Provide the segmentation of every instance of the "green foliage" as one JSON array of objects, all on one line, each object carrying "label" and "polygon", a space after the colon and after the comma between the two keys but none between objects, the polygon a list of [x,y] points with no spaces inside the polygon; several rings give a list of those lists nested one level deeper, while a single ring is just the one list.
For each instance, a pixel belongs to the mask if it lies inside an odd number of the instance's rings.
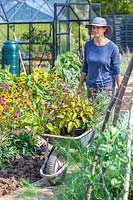
[{"label": "green foliage", "polygon": [[64,82],[68,84],[72,91],[76,91],[74,90],[77,89],[77,86],[79,82],[81,69],[81,63],[78,56],[76,56],[78,55],[72,52],[68,52],[58,56],[56,61],[55,62],[54,66],[51,70],[51,73],[55,72],[56,73],[61,77]]},{"label": "green foliage", "polygon": [[97,92],[97,93],[93,95],[92,99],[91,104],[94,109],[93,108],[93,113],[94,125],[96,122],[96,124],[102,121],[106,113],[106,110],[109,102],[111,98],[107,93],[106,91],[101,91]]},{"label": "green foliage", "polygon": [[[78,33],[79,35],[79,25],[78,27],[77,23],[72,23],[71,29],[72,33],[72,36],[74,40],[74,45],[73,50],[78,49],[79,37]],[[83,48],[84,45],[86,40],[87,40],[88,36],[88,31],[82,23],[80,26],[80,48]]]},{"label": "green foliage", "polygon": [[132,5],[131,0],[120,0],[122,1],[118,0],[107,1],[105,0],[93,0],[90,2],[95,3],[102,3],[102,12],[104,16],[114,14],[133,14],[133,3]]},{"label": "green foliage", "polygon": [[31,155],[35,154],[36,147],[37,143],[37,140],[35,136],[32,135],[34,134],[23,132],[18,135],[14,134],[8,134],[10,135],[0,137],[0,166],[1,166],[7,161],[11,160],[17,155]]},{"label": "green foliage", "polygon": [[47,116],[46,124],[44,124],[47,128],[49,133],[57,135],[60,135],[63,128],[66,128],[67,132],[71,134],[72,130],[75,128],[90,128],[93,122],[93,109],[91,105],[89,105],[88,100],[89,99],[85,99],[71,92],[70,94],[61,91],[61,84],[60,86],[60,90],[57,90],[53,97],[52,101],[51,103],[50,101],[45,110],[45,113]]},{"label": "green foliage", "polygon": [[[64,54],[58,58],[54,67],[48,72],[42,69],[37,67],[32,69],[33,70],[32,74],[28,75],[21,73],[19,77],[15,77],[7,70],[0,70],[1,77],[0,78],[0,92],[1,90],[0,99],[0,120],[1,118],[0,128],[1,134],[8,134],[12,133],[16,129],[24,129],[28,126],[33,134],[37,134],[45,132],[53,134],[60,135],[63,128],[67,129],[67,133],[71,133],[74,128],[78,128],[87,129],[93,126],[93,122],[98,123],[101,118],[97,121],[100,115],[104,114],[106,107],[105,100],[107,100],[106,95],[104,95],[104,102],[103,97],[99,95],[99,101],[96,96],[92,104],[88,102],[85,89],[82,96],[78,96],[75,92],[78,86],[81,66],[78,56],[73,53],[69,52],[66,54]],[[95,112],[95,116],[92,111],[97,109],[98,106],[99,112]],[[101,110],[104,112],[100,112]]]},{"label": "green foliage", "polygon": [[[126,165],[129,161],[126,156],[127,129],[127,125],[128,113],[125,113],[118,122],[117,127],[114,128],[111,123],[108,124],[105,132],[101,134],[100,128],[96,129],[95,132],[99,137],[94,140],[92,140],[87,148],[79,145],[75,142],[76,147],[72,152],[66,142],[66,146],[59,144],[58,150],[66,159],[68,167],[72,168],[71,173],[67,173],[61,187],[53,197],[47,196],[43,197],[38,194],[37,188],[29,187],[29,184],[26,192],[22,191],[18,197],[19,200],[23,199],[28,200],[33,197],[42,200],[47,200],[45,199],[54,200],[80,200],[78,199],[87,200],[87,190],[88,184],[92,184],[92,190],[91,199],[96,200],[103,200],[122,199],[124,186],[124,174]],[[97,142],[100,142],[100,147],[98,151],[98,160],[95,173],[92,177],[90,174],[90,167],[92,160],[93,154],[95,150]],[[129,199],[132,199],[133,194],[132,183],[132,173],[131,175],[130,192]],[[131,170],[133,165],[131,159]]]},{"label": "green foliage", "polygon": [[[67,200],[69,199],[74,200],[78,200],[80,199],[85,200],[87,195],[87,190],[88,184],[92,184],[92,190],[91,199],[96,200],[101,199],[103,200],[122,199],[123,191],[124,178],[125,166],[129,161],[126,155],[127,127],[127,118],[128,113],[125,113],[121,118],[118,123],[116,128],[113,127],[111,123],[109,123],[104,133],[100,133],[100,129],[94,130],[99,137],[91,142],[88,148],[86,148],[77,145],[76,151],[76,155],[72,154],[70,150],[64,151],[68,160],[68,166],[71,162],[72,164],[71,160],[73,160],[73,168],[75,167],[74,172],[66,177],[63,184],[62,190],[56,198],[53,199],[62,200]],[[97,142],[100,142],[100,146],[98,152],[98,160],[95,173],[92,177],[89,172],[92,160],[93,154],[95,150]],[[74,164],[75,160],[75,165]]]},{"label": "green foliage", "polygon": [[50,40],[50,35],[47,30],[43,30],[42,32],[42,30],[38,30],[38,29],[34,27],[32,31],[31,30],[31,35],[29,35],[29,32],[24,32],[21,38],[22,39],[25,41],[30,41],[34,43],[38,43],[43,44],[45,42],[49,42]]}]

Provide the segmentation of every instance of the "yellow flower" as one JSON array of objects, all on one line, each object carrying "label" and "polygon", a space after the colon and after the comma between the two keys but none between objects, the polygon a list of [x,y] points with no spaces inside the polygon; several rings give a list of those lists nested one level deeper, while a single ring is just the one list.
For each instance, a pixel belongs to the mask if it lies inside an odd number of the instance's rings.
[{"label": "yellow flower", "polygon": [[23,103],[20,103],[20,108],[23,108]]},{"label": "yellow flower", "polygon": [[45,83],[43,84],[48,84],[48,81],[46,80],[42,81]]},{"label": "yellow flower", "polygon": [[20,77],[22,77],[26,76],[25,72],[21,72],[20,75]]},{"label": "yellow flower", "polygon": [[25,94],[23,95],[24,99],[26,99],[30,96],[27,94]]},{"label": "yellow flower", "polygon": [[18,87],[20,87],[24,85],[25,83],[25,81],[22,81],[18,83]]},{"label": "yellow flower", "polygon": [[22,100],[22,103],[26,105],[29,104],[29,100],[26,98]]},{"label": "yellow flower", "polygon": [[8,93],[8,97],[11,97],[13,94],[11,91]]},{"label": "yellow flower", "polygon": [[14,108],[13,107],[9,107],[9,112],[11,115],[14,111]]},{"label": "yellow flower", "polygon": [[8,93],[8,96],[6,98],[6,102],[11,102],[11,97]]},{"label": "yellow flower", "polygon": [[0,113],[4,112],[3,111],[3,106],[0,105]]},{"label": "yellow flower", "polygon": [[37,72],[41,69],[38,67],[34,67],[33,70],[33,72]]},{"label": "yellow flower", "polygon": [[55,79],[56,80],[60,79],[59,78],[59,74],[58,74],[55,72],[51,74],[51,78]]},{"label": "yellow flower", "polygon": [[0,116],[1,121],[3,122],[7,122],[7,119],[5,115],[1,115],[3,116]]}]

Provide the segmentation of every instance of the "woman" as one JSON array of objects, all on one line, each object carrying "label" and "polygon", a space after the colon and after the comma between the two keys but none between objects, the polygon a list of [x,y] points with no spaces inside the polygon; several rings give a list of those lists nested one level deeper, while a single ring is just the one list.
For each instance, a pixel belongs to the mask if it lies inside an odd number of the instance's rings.
[{"label": "woman", "polygon": [[85,26],[91,31],[93,35],[93,39],[86,42],[84,49],[84,62],[82,68],[79,86],[78,85],[77,93],[80,94],[82,93],[82,86],[85,80],[86,80],[86,82],[88,98],[90,98],[92,94],[92,92],[102,90],[113,90],[115,83],[117,84],[117,87],[119,87],[121,83],[120,66],[120,61],[119,52],[118,48],[115,43],[114,43],[106,37],[107,35],[111,33],[111,26],[106,24],[107,23],[105,19],[100,17],[95,17],[97,18],[94,18],[91,24]]}]

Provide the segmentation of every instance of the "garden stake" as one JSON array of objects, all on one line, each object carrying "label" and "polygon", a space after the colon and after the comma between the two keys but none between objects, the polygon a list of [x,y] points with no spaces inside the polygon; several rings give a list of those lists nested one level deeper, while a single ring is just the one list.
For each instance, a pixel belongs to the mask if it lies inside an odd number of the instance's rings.
[{"label": "garden stake", "polygon": [[[122,100],[126,86],[127,86],[127,83],[129,79],[130,75],[132,71],[133,61],[133,57],[132,57],[129,64],[121,84],[120,87],[117,92],[116,95],[114,95],[111,99],[109,104],[107,110],[104,120],[102,127],[102,132],[106,131],[105,130],[106,124],[108,123],[111,112],[112,109],[116,101],[116,99],[120,99],[121,102]],[[92,163],[90,167],[90,174],[93,175],[94,175],[97,162],[98,157],[97,156],[98,149],[100,145],[100,142],[97,142],[96,148],[94,153],[93,156]],[[87,200],[91,200],[92,185],[88,185],[87,194]],[[119,94],[120,91],[120,96]]]},{"label": "garden stake", "polygon": [[121,107],[122,99],[124,95],[125,90],[130,76],[133,68],[133,57],[132,57],[129,64],[127,69],[123,78],[119,92],[118,98],[117,99],[115,108],[114,113],[113,125],[116,126],[117,121],[119,116],[120,109]]},{"label": "garden stake", "polygon": [[38,65],[38,67],[40,67],[43,60],[43,56],[44,56],[46,50],[46,46],[45,46],[41,57],[40,61]]},{"label": "garden stake", "polygon": [[[19,50],[19,54],[20,60],[22,64],[22,65],[25,75],[27,75],[26,71],[22,57],[20,49]],[[10,29],[13,33],[14,38],[17,43],[17,38],[15,32],[14,33],[13,28],[14,27],[10,26]]]},{"label": "garden stake", "polygon": [[[105,129],[106,123],[108,122],[111,111],[116,101],[116,100],[120,100],[118,102],[120,105],[121,106],[122,99],[125,91],[125,89],[127,85],[130,75],[132,71],[133,63],[133,56],[130,61],[127,69],[125,73],[121,84],[116,94],[116,95],[113,96],[107,108],[107,110],[103,123],[102,127],[102,131],[106,130]],[[114,113],[114,117],[113,122],[114,126],[116,123],[116,119],[117,121],[115,114],[115,112],[117,112],[115,109]],[[119,109],[120,111],[120,106]]]},{"label": "garden stake", "polygon": [[130,183],[130,177],[131,165],[130,167],[131,159],[131,147],[132,141],[133,125],[133,119],[132,121],[133,117],[133,89],[132,92],[131,99],[130,108],[129,117],[128,128],[127,126],[128,130],[128,136],[126,152],[127,156],[129,159],[129,161],[126,166],[125,170],[125,174],[124,189],[123,200],[128,200],[129,191]]},{"label": "garden stake", "polygon": [[[98,157],[97,156],[98,149],[100,145],[100,144],[101,143],[97,142],[96,148],[93,155],[91,167],[90,165],[90,174],[93,175],[94,175],[97,162]],[[92,186],[90,185],[88,185],[87,192],[87,200],[91,200],[91,198]]]},{"label": "garden stake", "polygon": [[[27,74],[26,71],[22,57],[20,50],[19,48],[19,55],[22,65],[25,75]],[[17,42],[17,38],[15,32],[13,32],[14,37]]]},{"label": "garden stake", "polygon": [[[106,125],[106,124],[108,121],[111,114],[111,111],[114,105],[119,93],[119,90],[118,90],[115,96],[112,97],[108,106],[106,114],[104,120],[102,127],[102,132],[104,132]],[[97,154],[100,144],[100,142],[97,142],[96,148],[93,155],[91,167],[90,165],[90,174],[93,175],[94,175],[97,162],[98,156],[97,158]],[[87,194],[87,200],[91,200],[91,198],[92,186],[90,185],[88,185]]]}]

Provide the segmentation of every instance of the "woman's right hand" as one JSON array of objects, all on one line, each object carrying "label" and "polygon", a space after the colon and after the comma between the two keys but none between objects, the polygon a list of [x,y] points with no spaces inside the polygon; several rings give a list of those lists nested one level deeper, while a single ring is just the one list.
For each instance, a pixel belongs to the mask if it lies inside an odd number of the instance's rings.
[{"label": "woman's right hand", "polygon": [[82,86],[79,86],[77,90],[77,94],[79,95],[82,94]]}]

